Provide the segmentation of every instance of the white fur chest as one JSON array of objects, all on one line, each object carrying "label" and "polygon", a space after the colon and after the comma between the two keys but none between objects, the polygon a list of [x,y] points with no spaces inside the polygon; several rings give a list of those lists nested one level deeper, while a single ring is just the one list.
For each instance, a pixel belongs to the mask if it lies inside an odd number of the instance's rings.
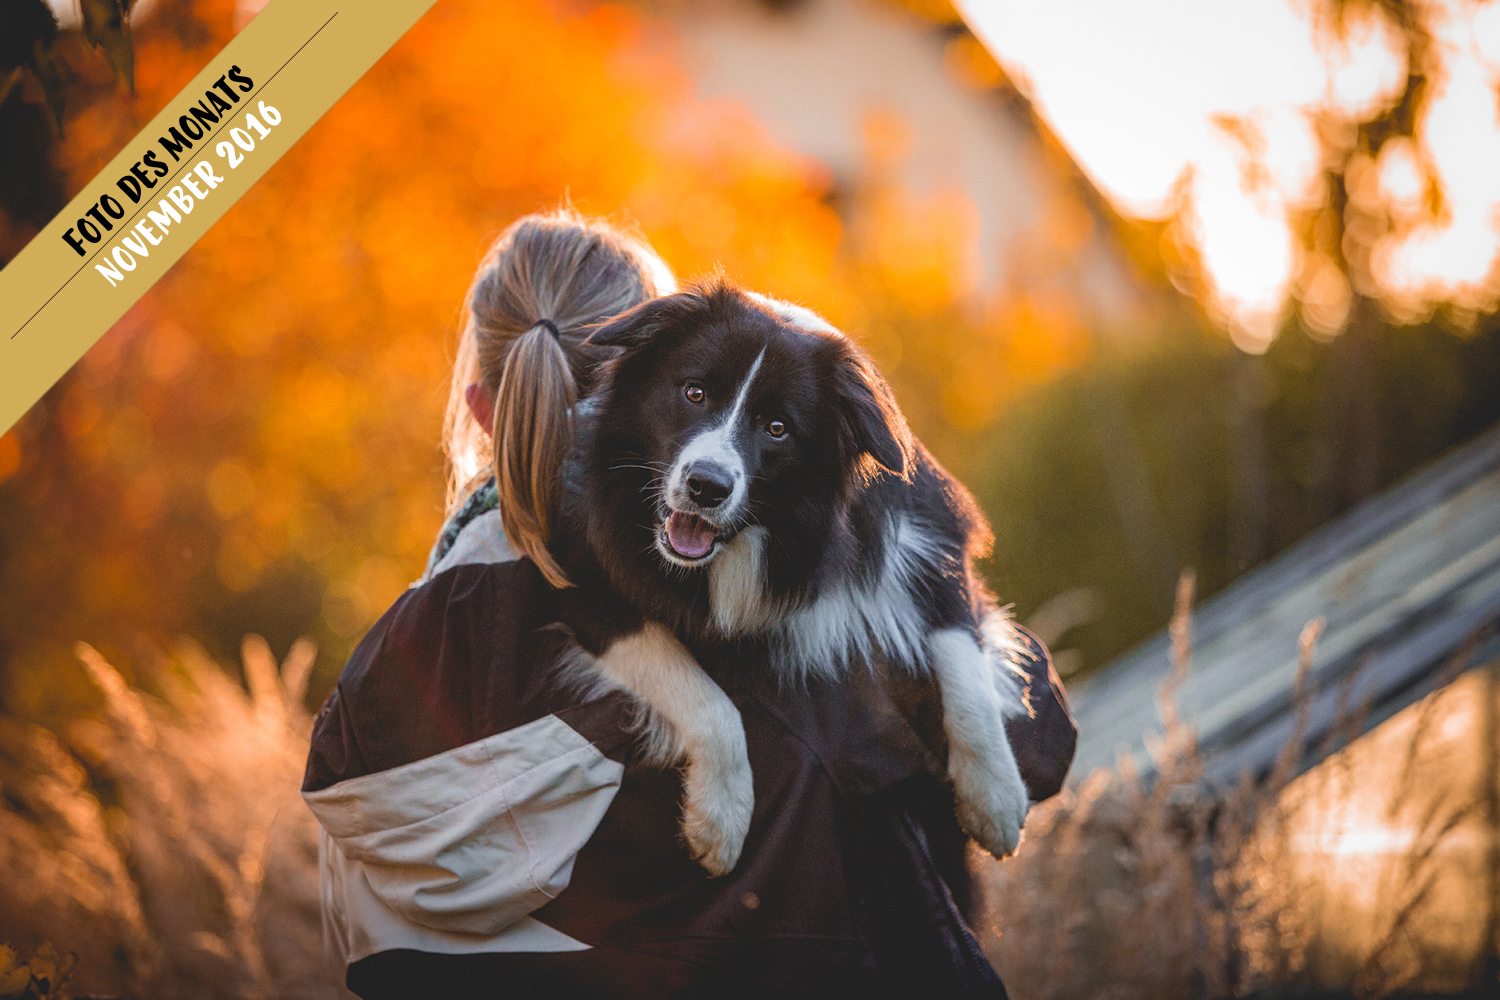
[{"label": "white fur chest", "polygon": [[709,567],[710,600],[714,624],[725,637],[770,632],[773,665],[798,677],[809,674],[836,675],[853,661],[869,661],[876,655],[914,667],[925,663],[926,621],[916,599],[914,582],[924,566],[932,566],[940,556],[936,541],[906,517],[894,517],[886,523],[885,556],[881,570],[865,583],[846,578],[826,583],[812,599],[789,606],[774,601],[769,592],[766,575],[767,530],[759,526],[746,529],[724,548]]}]

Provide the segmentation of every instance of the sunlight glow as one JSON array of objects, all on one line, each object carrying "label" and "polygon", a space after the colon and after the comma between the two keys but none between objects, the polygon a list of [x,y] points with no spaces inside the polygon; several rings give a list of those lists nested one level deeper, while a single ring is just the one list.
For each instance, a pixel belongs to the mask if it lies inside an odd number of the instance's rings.
[{"label": "sunlight glow", "polygon": [[[1445,208],[1434,224],[1415,227],[1408,237],[1389,237],[1376,248],[1372,263],[1379,281],[1405,311],[1415,313],[1432,300],[1450,300],[1467,309],[1486,310],[1496,306],[1496,254],[1500,247],[1500,127],[1500,64],[1489,62],[1485,51],[1496,46],[1497,19],[1493,4],[1479,10],[1486,15],[1485,38],[1455,11],[1439,23],[1438,38],[1445,55],[1446,79],[1439,80],[1418,136],[1435,168]],[[1390,181],[1400,185],[1399,166]]]},{"label": "sunlight glow", "polygon": [[[1315,332],[1336,333],[1347,311],[1348,288],[1317,261],[1303,261],[1287,217],[1326,199],[1318,129],[1369,118],[1398,99],[1406,80],[1405,39],[1379,12],[1347,23],[1341,37],[1313,17],[1314,4],[1274,0],[1235,3],[1200,0],[1144,0],[1134,5],[1095,0],[1042,4],[1006,0],[958,0],[965,19],[1104,193],[1126,214],[1149,218],[1180,217],[1182,234],[1205,265],[1210,307],[1247,350],[1265,349],[1290,295],[1314,292]],[[1408,144],[1381,157],[1376,191],[1390,196],[1394,230],[1372,249],[1375,292],[1409,313],[1439,299],[1478,309],[1494,302],[1500,172],[1497,85],[1500,80],[1500,2],[1477,7],[1464,0],[1448,0],[1430,9],[1444,70],[1417,134],[1420,149]],[[1445,209],[1435,215],[1424,208],[1431,177]]]}]

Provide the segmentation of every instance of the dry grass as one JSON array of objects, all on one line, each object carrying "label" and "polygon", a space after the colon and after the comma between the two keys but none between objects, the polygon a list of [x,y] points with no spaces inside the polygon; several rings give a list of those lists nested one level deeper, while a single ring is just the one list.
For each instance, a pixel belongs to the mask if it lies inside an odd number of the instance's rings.
[{"label": "dry grass", "polygon": [[[149,998],[347,997],[323,961],[317,904],[316,824],[296,796],[311,723],[300,702],[315,652],[303,642],[278,667],[263,641],[251,636],[242,647],[244,687],[190,644],[143,671],[151,695],[131,686],[92,648],[79,645],[78,656],[106,701],[103,713],[53,730],[0,715],[0,938],[40,969],[65,968],[73,952],[72,991]],[[1193,732],[1176,713],[1176,691],[1190,671],[1192,580],[1184,578],[1172,627],[1173,669],[1160,694],[1163,733],[1148,744],[1157,767],[1153,781],[1142,780],[1128,758],[1035,810],[1019,858],[985,867],[985,945],[1018,1000],[1222,997],[1308,984],[1371,1000],[1432,980],[1430,943],[1420,932],[1453,874],[1443,849],[1470,819],[1495,811],[1491,765],[1476,796],[1432,795],[1429,782],[1437,732],[1453,718],[1445,694],[1425,700],[1402,739],[1381,750],[1389,776],[1388,814],[1416,831],[1408,849],[1380,876],[1356,952],[1329,947],[1327,913],[1343,905],[1296,854],[1308,826],[1333,828],[1334,805],[1368,781],[1368,762],[1355,766],[1347,747],[1320,765],[1317,789],[1297,778],[1305,714],[1267,781],[1216,800],[1202,792],[1202,763]],[[1306,680],[1321,626],[1313,621],[1302,633],[1298,687]],[[1345,695],[1346,724],[1335,737],[1349,744],[1362,719]]]},{"label": "dry grass", "polygon": [[[1183,577],[1171,630],[1174,665],[1158,699],[1164,732],[1148,744],[1157,769],[1152,781],[1142,781],[1128,757],[1033,811],[1019,857],[999,865],[977,856],[987,909],[980,930],[987,950],[1017,1000],[1168,1000],[1316,989],[1371,1000],[1414,987],[1461,990],[1494,979],[1480,964],[1495,935],[1472,935],[1468,957],[1423,955],[1417,926],[1438,914],[1432,894],[1441,872],[1452,878],[1452,857],[1439,857],[1462,825],[1481,810],[1488,784],[1471,798],[1461,789],[1434,789],[1415,761],[1433,761],[1430,733],[1447,712],[1446,693],[1428,696],[1406,734],[1405,761],[1388,787],[1362,787],[1369,751],[1354,764],[1352,739],[1363,727],[1363,708],[1350,705],[1346,681],[1338,725],[1323,750],[1346,745],[1295,786],[1307,724],[1306,681],[1323,623],[1315,619],[1301,633],[1294,734],[1264,782],[1245,781],[1225,799],[1206,793],[1194,733],[1178,718],[1175,693],[1190,670],[1192,578]],[[1332,836],[1324,821],[1370,795],[1386,796],[1388,821],[1416,813],[1416,834],[1405,852],[1389,857],[1367,913],[1343,924],[1327,876],[1299,841],[1309,834]],[[1465,915],[1483,923],[1483,889],[1459,902]],[[1500,903],[1488,903],[1492,923]]]},{"label": "dry grass", "polygon": [[0,938],[27,955],[48,941],[78,954],[73,990],[145,997],[325,997],[342,993],[323,963],[317,902],[316,826],[297,796],[311,722],[300,702],[316,651],[300,642],[279,668],[263,640],[252,636],[243,643],[243,669],[249,693],[194,646],[186,645],[150,670],[155,696],[134,689],[93,649],[80,643],[78,655],[105,698],[105,712],[55,731],[0,716]]}]

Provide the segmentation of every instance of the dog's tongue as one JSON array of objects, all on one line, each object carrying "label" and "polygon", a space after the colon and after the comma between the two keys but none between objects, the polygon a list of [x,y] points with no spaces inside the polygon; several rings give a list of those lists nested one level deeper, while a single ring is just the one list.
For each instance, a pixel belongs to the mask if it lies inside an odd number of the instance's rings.
[{"label": "dog's tongue", "polygon": [[667,539],[672,549],[680,555],[687,558],[699,558],[707,554],[713,545],[716,535],[713,529],[702,519],[694,515],[681,512],[672,512],[668,518],[666,524]]}]

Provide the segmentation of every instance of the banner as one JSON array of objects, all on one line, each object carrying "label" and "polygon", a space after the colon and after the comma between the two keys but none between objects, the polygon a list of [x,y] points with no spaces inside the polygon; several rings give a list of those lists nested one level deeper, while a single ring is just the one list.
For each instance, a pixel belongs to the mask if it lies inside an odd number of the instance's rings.
[{"label": "banner", "polygon": [[281,0],[263,9],[0,273],[0,434],[9,429],[416,21],[436,0],[362,0],[358,4],[325,0]]}]

